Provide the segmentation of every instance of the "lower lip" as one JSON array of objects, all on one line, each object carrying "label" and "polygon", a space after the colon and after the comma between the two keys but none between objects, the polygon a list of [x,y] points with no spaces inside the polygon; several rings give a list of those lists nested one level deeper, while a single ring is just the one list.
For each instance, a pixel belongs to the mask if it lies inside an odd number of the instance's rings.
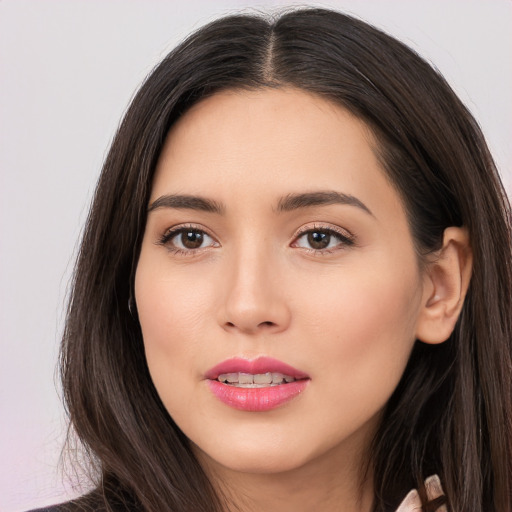
[{"label": "lower lip", "polygon": [[292,400],[302,393],[308,384],[309,379],[304,379],[278,385],[260,388],[243,388],[230,385],[214,380],[207,381],[209,387],[213,394],[223,403],[235,409],[251,412],[261,412],[274,409]]}]

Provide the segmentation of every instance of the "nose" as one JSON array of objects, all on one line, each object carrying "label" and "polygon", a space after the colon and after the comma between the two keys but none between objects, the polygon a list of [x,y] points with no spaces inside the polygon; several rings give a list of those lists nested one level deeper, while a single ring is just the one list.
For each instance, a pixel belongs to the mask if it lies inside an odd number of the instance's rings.
[{"label": "nose", "polygon": [[282,275],[272,258],[265,254],[250,254],[245,253],[238,256],[232,263],[224,281],[225,289],[224,301],[220,309],[220,324],[226,331],[239,332],[254,335],[260,333],[278,333],[287,329],[290,323],[291,317],[289,305],[286,299],[286,289]]}]

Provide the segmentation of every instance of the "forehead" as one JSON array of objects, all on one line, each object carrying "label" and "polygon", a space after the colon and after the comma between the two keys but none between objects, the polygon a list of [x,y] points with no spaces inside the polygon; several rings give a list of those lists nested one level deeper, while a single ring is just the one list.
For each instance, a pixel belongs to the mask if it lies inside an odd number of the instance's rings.
[{"label": "forehead", "polygon": [[205,195],[223,202],[233,200],[234,191],[247,195],[246,200],[252,201],[299,192],[332,189],[360,197],[364,202],[373,200],[372,195],[388,195],[391,200],[400,202],[395,190],[390,186],[374,150],[376,144],[373,135],[365,123],[340,106],[302,90],[283,88],[282,89],[230,90],[218,93],[194,105],[170,130],[159,160],[153,184],[151,201],[162,194],[177,193]]},{"label": "forehead", "polygon": [[[200,150],[199,158],[207,149],[211,153],[236,155],[240,153],[245,157],[252,149],[260,158],[264,156],[260,150],[274,150],[280,148],[282,152],[292,147],[299,153],[303,143],[316,143],[319,152],[333,143],[339,146],[352,144],[357,140],[365,145],[374,144],[374,138],[368,126],[339,105],[318,96],[299,89],[289,88],[270,89],[265,88],[256,90],[229,90],[218,93],[201,101],[190,108],[170,130],[162,156],[176,156],[178,150],[193,149]],[[271,156],[276,157],[277,150]]]}]

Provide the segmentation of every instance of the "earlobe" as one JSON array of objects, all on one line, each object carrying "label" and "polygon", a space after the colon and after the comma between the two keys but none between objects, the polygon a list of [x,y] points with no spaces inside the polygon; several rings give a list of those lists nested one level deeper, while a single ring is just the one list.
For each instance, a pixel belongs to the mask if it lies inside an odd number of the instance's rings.
[{"label": "earlobe", "polygon": [[437,344],[446,341],[452,333],[463,305],[471,277],[472,267],[472,253],[468,233],[465,228],[449,227],[444,232],[443,245],[434,258],[427,266],[424,277],[424,292],[422,300],[422,307],[418,317],[416,333],[416,338],[426,343]]}]

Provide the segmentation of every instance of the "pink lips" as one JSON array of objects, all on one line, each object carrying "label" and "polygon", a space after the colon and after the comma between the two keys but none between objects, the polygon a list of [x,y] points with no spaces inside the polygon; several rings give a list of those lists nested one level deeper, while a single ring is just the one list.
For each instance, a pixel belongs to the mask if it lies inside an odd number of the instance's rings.
[{"label": "pink lips", "polygon": [[[254,412],[261,412],[273,409],[297,397],[306,387],[309,381],[308,375],[276,359],[264,357],[253,360],[235,358],[227,360],[217,365],[208,371],[205,376],[210,390],[219,400],[229,406],[239,410]],[[280,373],[287,376],[294,377],[295,381],[272,386],[257,388],[247,388],[226,384],[216,380],[220,374],[243,373],[251,374]]]}]

